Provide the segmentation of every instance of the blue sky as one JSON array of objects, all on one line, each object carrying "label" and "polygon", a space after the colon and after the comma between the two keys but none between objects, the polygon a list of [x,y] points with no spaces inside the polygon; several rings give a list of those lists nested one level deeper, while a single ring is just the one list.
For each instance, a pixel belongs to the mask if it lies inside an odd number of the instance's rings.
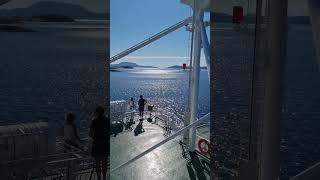
[{"label": "blue sky", "polygon": [[[153,35],[174,24],[193,14],[192,13],[191,9],[177,0],[110,0],[110,41],[111,55],[114,55]],[[159,67],[165,67],[173,65],[180,65],[185,62],[188,63],[190,51],[190,41],[191,35],[184,27],[131,54],[116,62],[117,63],[125,61],[134,62],[143,65],[151,65]],[[205,60],[203,59],[200,64],[205,67]],[[208,12],[205,18],[209,21],[209,16]]]}]

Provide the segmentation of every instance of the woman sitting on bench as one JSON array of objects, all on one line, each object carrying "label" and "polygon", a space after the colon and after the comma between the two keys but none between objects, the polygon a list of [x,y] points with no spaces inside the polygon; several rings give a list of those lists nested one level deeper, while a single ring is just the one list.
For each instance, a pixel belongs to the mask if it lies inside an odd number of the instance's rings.
[{"label": "woman sitting on bench", "polygon": [[[75,121],[75,117],[74,113],[68,112],[70,113],[67,113],[65,122],[64,127],[64,139],[65,143],[71,146],[73,146],[77,148],[81,147],[80,146],[81,139],[80,139],[76,125],[74,122]],[[69,147],[68,149],[70,149]]]}]

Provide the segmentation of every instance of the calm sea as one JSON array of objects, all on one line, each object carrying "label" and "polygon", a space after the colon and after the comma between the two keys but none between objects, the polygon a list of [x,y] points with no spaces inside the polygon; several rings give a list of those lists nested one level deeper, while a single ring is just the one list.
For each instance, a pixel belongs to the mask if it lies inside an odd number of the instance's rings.
[{"label": "calm sea", "polygon": [[[120,72],[111,72],[110,81],[110,96],[111,100],[129,100],[132,96],[135,101],[139,100],[139,96],[143,95],[148,102],[155,105],[156,108],[164,109],[171,114],[171,118],[176,120],[182,122],[183,113],[185,112],[188,107],[189,91],[189,72],[181,69],[169,69],[147,68],[135,68],[133,69],[127,69]],[[199,111],[198,118],[210,112],[210,95],[208,75],[207,70],[201,70],[200,73],[199,107],[198,108]]]},{"label": "calm sea", "polygon": [[96,104],[101,103],[105,103],[105,92],[103,62],[106,58],[107,44],[106,21],[78,21],[70,23],[26,23],[19,25],[34,30],[38,32],[20,32],[14,33],[0,32],[0,106],[0,125],[28,122],[47,121],[52,122],[63,123],[65,111],[73,111],[76,115],[78,121],[87,119],[93,111]]},{"label": "calm sea", "polygon": [[[320,70],[317,65],[313,40],[313,36],[310,25],[303,25],[291,24],[288,33],[287,53],[284,84],[282,116],[281,158],[281,179],[287,179],[297,174],[315,163],[320,161],[320,138],[319,134],[320,128]],[[240,151],[233,147],[239,143],[239,139],[246,138],[248,127],[246,120],[249,116],[250,108],[252,69],[254,34],[241,33],[230,30],[216,30],[214,36],[216,46],[215,55],[221,66],[224,66],[221,79],[225,80],[219,87],[223,86],[223,93],[217,95],[217,101],[221,102],[222,115],[227,117],[223,123],[227,128],[220,135],[231,139],[220,139],[221,146],[225,146],[220,155],[225,155],[225,151],[229,150],[235,158],[239,158]],[[240,120],[234,120],[227,114],[232,111],[240,114]],[[233,124],[239,124],[243,123],[241,129]],[[217,27],[229,27],[226,25],[219,25],[218,23]],[[241,144],[246,149],[246,143]],[[231,135],[227,137],[224,133]],[[245,130],[242,133],[239,129]]]}]

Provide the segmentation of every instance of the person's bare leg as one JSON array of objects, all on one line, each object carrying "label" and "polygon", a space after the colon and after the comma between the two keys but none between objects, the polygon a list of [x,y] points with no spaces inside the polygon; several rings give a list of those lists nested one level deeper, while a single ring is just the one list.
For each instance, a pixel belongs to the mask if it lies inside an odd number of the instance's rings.
[{"label": "person's bare leg", "polygon": [[100,165],[101,161],[102,160],[98,159],[96,161],[96,171],[98,179],[99,180],[101,180],[101,163]]},{"label": "person's bare leg", "polygon": [[107,160],[108,159],[104,158],[102,160],[102,170],[103,180],[107,180],[107,176],[106,178],[108,167],[107,166]]}]

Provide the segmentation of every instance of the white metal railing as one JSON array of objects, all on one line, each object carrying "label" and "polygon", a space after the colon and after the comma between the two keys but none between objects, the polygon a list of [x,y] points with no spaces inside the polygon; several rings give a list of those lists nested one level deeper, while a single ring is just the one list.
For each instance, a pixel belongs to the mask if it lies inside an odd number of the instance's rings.
[{"label": "white metal railing", "polygon": [[127,101],[123,100],[118,100],[120,101],[110,101],[110,116],[111,121],[122,121],[124,119],[124,115],[128,110],[128,105]]},{"label": "white metal railing", "polygon": [[209,119],[210,117],[210,113],[207,114],[196,121],[185,127],[176,132],[176,133],[165,139],[153,146],[143,152],[126,162],[112,169],[111,172],[113,172],[132,163],[137,160],[149,153],[155,149],[161,146],[171,140],[175,138],[180,135],[181,135],[191,128],[196,127],[199,123]]},{"label": "white metal railing", "polygon": [[[0,169],[1,179],[58,179],[71,179],[75,180],[79,179],[90,179],[95,178],[94,169],[94,161],[87,152],[77,148],[71,147],[64,143],[59,141],[55,142],[57,150],[50,153],[46,150],[44,154],[39,150],[40,146],[44,146],[48,148],[46,143],[42,144],[39,140],[40,135],[44,134],[45,139],[49,137],[46,133],[36,132],[31,133],[8,135],[4,135],[0,137],[1,147],[0,147],[2,154],[8,151],[9,157],[6,159],[1,158],[0,163]],[[23,147],[17,146],[18,142],[16,141],[26,141],[27,138],[31,140],[28,146]],[[19,156],[18,150],[22,151],[26,150],[27,152]],[[65,146],[69,146],[69,151],[64,153]],[[59,151],[59,146],[62,146]],[[30,147],[30,149],[25,150]]]}]

